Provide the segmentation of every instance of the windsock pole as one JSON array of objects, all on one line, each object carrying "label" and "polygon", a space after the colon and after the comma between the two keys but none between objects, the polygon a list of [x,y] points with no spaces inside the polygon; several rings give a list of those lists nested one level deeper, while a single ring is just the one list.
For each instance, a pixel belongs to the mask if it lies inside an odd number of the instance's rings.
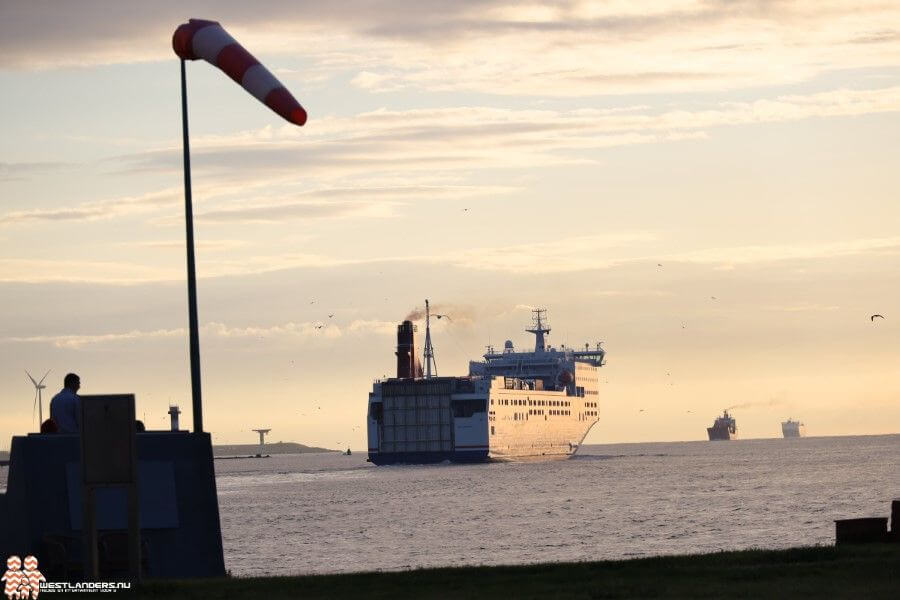
[{"label": "windsock pole", "polygon": [[190,347],[194,432],[203,432],[197,306],[192,209],[185,66],[185,60],[202,59],[221,70],[261,102],[290,123],[301,126],[307,121],[307,113],[286,88],[276,79],[272,73],[226,32],[218,22],[200,19],[189,19],[189,21],[177,27],[172,38],[173,49],[181,61],[181,82],[182,102],[185,200]]},{"label": "windsock pole", "polygon": [[200,368],[198,318],[196,288],[195,261],[192,206],[190,159],[186,86],[185,61],[182,57],[180,61],[181,67],[181,87],[182,109],[185,207],[187,261],[188,304],[189,312],[189,340],[192,392],[193,429],[195,433],[203,432],[202,415],[202,402]]}]

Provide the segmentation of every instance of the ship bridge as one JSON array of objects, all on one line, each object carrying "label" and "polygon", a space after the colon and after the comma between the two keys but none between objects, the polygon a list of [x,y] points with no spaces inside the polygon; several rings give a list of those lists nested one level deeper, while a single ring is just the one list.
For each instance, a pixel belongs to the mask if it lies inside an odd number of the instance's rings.
[{"label": "ship bridge", "polygon": [[575,393],[574,379],[577,373],[581,378],[585,367],[594,372],[604,364],[605,352],[598,342],[593,349],[587,343],[582,350],[564,347],[556,348],[546,344],[545,335],[551,331],[545,320],[546,309],[534,309],[533,314],[533,326],[525,331],[536,335],[534,351],[517,352],[511,340],[505,342],[503,352],[495,352],[492,346],[488,346],[488,351],[483,355],[484,361],[470,361],[469,372],[471,376],[493,377],[498,376],[539,381],[543,389],[558,389],[571,388],[570,393]]}]

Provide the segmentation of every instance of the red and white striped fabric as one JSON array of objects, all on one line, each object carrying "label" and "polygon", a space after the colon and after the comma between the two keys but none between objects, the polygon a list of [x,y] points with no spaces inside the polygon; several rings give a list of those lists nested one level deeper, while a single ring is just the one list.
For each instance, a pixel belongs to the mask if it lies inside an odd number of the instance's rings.
[{"label": "red and white striped fabric", "polygon": [[255,58],[226,32],[217,21],[190,19],[188,23],[179,26],[173,36],[173,49],[180,58],[187,60],[194,60],[201,58],[219,68],[251,94],[289,122],[302,126],[307,120],[307,113],[285,87]]}]

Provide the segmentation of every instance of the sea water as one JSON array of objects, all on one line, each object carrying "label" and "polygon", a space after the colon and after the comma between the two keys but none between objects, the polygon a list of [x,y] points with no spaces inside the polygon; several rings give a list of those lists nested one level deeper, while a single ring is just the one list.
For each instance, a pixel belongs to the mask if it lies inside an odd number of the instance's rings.
[{"label": "sea water", "polygon": [[550,462],[375,467],[366,462],[364,451],[347,456],[334,453],[273,456],[269,458],[215,461],[226,568],[234,575],[246,576],[391,570],[441,566],[519,564],[552,561],[580,561],[755,548],[779,548],[834,543],[834,519],[890,515],[890,500],[900,497],[900,435],[604,445],[585,446],[572,459]]},{"label": "sea water", "polygon": [[[391,570],[441,566],[519,564],[552,561],[580,561],[755,548],[779,548],[834,543],[834,519],[890,515],[890,500],[900,497],[900,435],[597,445],[584,446],[572,459],[549,462],[505,462],[468,465],[372,466],[362,451],[347,457],[337,453],[274,455],[269,458],[215,461],[226,569],[234,575],[249,576]],[[0,467],[0,491],[5,491],[8,467]]]}]

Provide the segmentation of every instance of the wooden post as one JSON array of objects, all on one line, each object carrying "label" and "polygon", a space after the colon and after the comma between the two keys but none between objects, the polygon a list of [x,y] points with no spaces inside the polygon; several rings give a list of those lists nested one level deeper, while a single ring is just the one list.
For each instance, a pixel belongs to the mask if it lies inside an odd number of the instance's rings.
[{"label": "wooden post", "polygon": [[98,537],[97,532],[95,499],[96,499],[95,489],[94,485],[84,484],[83,489],[83,517],[82,522],[83,540],[84,578],[95,582],[99,578]]},{"label": "wooden post", "polygon": [[125,488],[127,495],[128,552],[129,574],[133,581],[140,581],[141,574],[140,521],[134,395],[81,396],[82,423],[81,440],[81,457],[83,492],[83,515],[82,526],[84,545],[84,576],[95,581],[99,578],[98,537],[97,528],[97,490],[110,487]]}]

